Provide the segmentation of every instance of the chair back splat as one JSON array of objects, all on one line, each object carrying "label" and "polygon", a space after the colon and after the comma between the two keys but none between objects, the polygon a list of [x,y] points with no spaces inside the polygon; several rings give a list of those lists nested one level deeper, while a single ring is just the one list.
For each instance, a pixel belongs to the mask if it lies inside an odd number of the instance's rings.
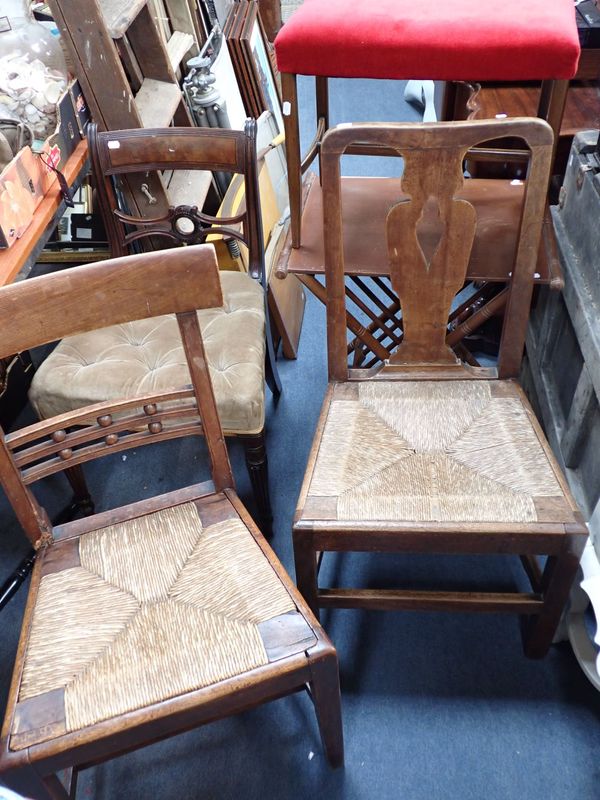
[{"label": "chair back splat", "polygon": [[0,438],[0,478],[28,536],[35,545],[46,542],[51,532],[47,516],[26,486],[45,476],[104,455],[157,441],[188,435],[203,434],[207,441],[215,487],[218,491],[235,486],[217,413],[196,313],[198,309],[220,307],[223,301],[214,249],[209,245],[199,245],[181,250],[161,251],[116,259],[34,279],[4,288],[0,294],[0,319],[4,321],[1,338],[1,355],[18,352],[68,336],[135,320],[147,319],[170,313],[176,314],[192,382],[190,387],[130,399],[98,404],[47,419]]},{"label": "chair back splat", "polygon": [[510,284],[498,365],[498,378],[516,377],[520,366],[541,233],[552,152],[553,134],[548,124],[535,118],[461,123],[455,122],[423,125],[405,124],[355,124],[332,129],[324,136],[321,159],[323,191],[325,257],[328,303],[329,372],[332,380],[346,380],[349,375],[345,304],[344,255],[340,167],[341,156],[352,148],[366,146],[393,149],[403,157],[402,198],[388,210],[386,232],[392,287],[399,297],[402,313],[402,330],[400,344],[380,371],[420,370],[444,367],[464,376],[464,367],[450,347],[448,321],[453,300],[464,284],[477,224],[476,209],[460,195],[464,185],[463,166],[467,151],[484,141],[513,137],[523,140],[530,152],[518,237]]}]

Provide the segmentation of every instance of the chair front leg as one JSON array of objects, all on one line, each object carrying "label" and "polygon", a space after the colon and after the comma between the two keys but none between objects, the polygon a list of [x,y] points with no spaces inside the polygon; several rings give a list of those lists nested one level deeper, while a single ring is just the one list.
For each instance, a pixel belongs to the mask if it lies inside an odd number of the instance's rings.
[{"label": "chair front leg", "polygon": [[319,646],[319,651],[315,657],[311,651],[310,655],[311,661],[310,665],[311,679],[309,686],[319,726],[322,742],[329,763],[334,769],[343,766],[344,758],[343,730],[342,725],[338,659],[333,647],[322,642]]},{"label": "chair front leg", "polygon": [[257,509],[259,526],[264,536],[268,538],[272,537],[272,524],[273,520],[268,481],[268,462],[265,441],[264,429],[261,433],[254,435],[241,437],[244,447],[246,464],[250,479]]},{"label": "chair front leg", "polygon": [[543,605],[540,614],[522,619],[522,631],[524,652],[527,657],[536,659],[543,658],[548,652],[567,602],[585,544],[585,538],[581,536],[568,536],[562,551],[557,555],[548,557],[542,577]]}]

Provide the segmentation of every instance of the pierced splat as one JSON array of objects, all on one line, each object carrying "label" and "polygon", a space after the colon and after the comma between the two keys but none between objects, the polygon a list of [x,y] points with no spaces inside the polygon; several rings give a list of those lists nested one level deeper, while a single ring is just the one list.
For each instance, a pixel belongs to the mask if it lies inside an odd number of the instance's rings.
[{"label": "pierced splat", "polygon": [[390,358],[390,364],[457,364],[458,360],[446,341],[448,319],[453,299],[464,283],[476,227],[476,211],[470,203],[456,197],[463,184],[462,166],[463,148],[450,150],[408,151],[405,155],[405,169],[401,187],[411,198],[390,208],[386,222],[387,240],[392,285],[401,302],[404,333],[403,341]]}]

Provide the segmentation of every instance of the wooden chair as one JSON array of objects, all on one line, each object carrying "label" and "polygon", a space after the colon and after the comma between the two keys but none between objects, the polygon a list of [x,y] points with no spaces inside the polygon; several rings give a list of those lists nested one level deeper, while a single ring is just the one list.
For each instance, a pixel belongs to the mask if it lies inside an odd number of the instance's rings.
[{"label": "wooden chair", "polygon": [[[267,536],[271,533],[272,515],[268,485],[268,466],[265,442],[265,376],[275,398],[281,393],[269,321],[262,230],[256,168],[255,121],[248,120],[245,131],[181,128],[98,132],[95,125],[89,126],[88,141],[100,206],[113,256],[123,256],[135,250],[204,242],[207,235],[218,233],[247,247],[250,278],[245,274],[229,270],[220,272],[224,301],[223,311],[212,309],[200,313],[200,321],[203,329],[219,413],[225,435],[242,439],[261,526]],[[29,399],[41,418],[128,393],[150,384],[156,388],[173,379],[175,371],[185,377],[185,361],[173,324],[166,329],[162,322],[141,321],[100,332],[91,332],[75,340],[62,342],[36,372]],[[194,189],[212,170],[244,174],[246,206],[236,217],[217,219],[203,213],[192,201],[169,208],[166,214],[152,216],[152,205],[141,208],[139,185],[144,185],[150,203],[161,177],[157,171],[173,171],[172,183],[182,183],[175,195],[194,195]],[[89,507],[89,493],[80,470],[67,471],[79,504]],[[89,352],[94,353],[94,367],[89,367]]]},{"label": "wooden chair", "polygon": [[[65,789],[55,773],[95,763],[203,723],[235,713],[310,685],[328,758],[333,765],[342,764],[343,754],[336,652],[237,497],[210,380],[197,309],[219,308],[223,300],[213,247],[204,245],[112,260],[26,281],[0,290],[3,355],[105,325],[175,313],[192,384],[148,393],[137,398],[98,404],[34,424],[5,436],[0,430],[0,481],[19,521],[37,553],[0,745],[0,780],[21,793],[40,800],[74,797],[75,788]],[[32,483],[65,467],[154,442],[190,435],[206,436],[213,480],[54,527],[29,488]]]},{"label": "wooden chair", "polygon": [[[298,586],[315,613],[324,607],[515,612],[523,617],[524,648],[527,656],[542,657],[548,650],[584,546],[587,529],[522,390],[517,383],[531,298],[554,137],[548,123],[534,119],[511,120],[428,124],[370,124],[341,126],[326,133],[322,146],[329,383],[295,517],[294,546]],[[462,197],[464,158],[468,149],[483,141],[513,136],[523,141],[530,155],[497,369],[474,367],[461,363],[452,350],[448,319],[455,294],[462,286],[478,224],[475,207]],[[391,282],[402,310],[401,343],[382,366],[369,370],[349,369],[345,318],[344,255],[339,159],[348,149],[364,145],[392,148],[404,157],[401,199],[387,209],[386,228]],[[519,554],[531,583],[531,592],[490,592],[321,587],[318,583],[319,555],[326,551],[367,551],[446,554]],[[535,556],[547,556],[543,567]]]}]

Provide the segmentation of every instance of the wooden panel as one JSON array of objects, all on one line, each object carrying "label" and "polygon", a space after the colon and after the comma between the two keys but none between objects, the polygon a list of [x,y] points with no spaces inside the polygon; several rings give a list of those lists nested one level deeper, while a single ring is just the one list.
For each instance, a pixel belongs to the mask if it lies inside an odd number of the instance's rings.
[{"label": "wooden panel", "polygon": [[[474,179],[466,182],[456,197],[466,200],[476,208],[478,222],[468,269],[468,277],[472,280],[506,281],[513,261],[521,206],[523,198],[523,186],[502,180]],[[388,211],[396,203],[407,197],[401,190],[399,178],[342,178],[342,195],[344,248],[346,271],[354,275],[389,275],[389,265],[385,236],[385,222]],[[302,227],[302,246],[298,249],[285,247],[280,260],[287,261],[287,270],[300,274],[324,273],[324,258],[322,232],[322,191],[318,181],[313,181],[304,208]],[[536,279],[543,283],[556,280],[553,263],[549,262],[544,249],[540,248]],[[433,238],[432,233],[425,228],[422,235],[424,239]],[[278,264],[277,273],[283,274]]]},{"label": "wooden panel", "polygon": [[295,359],[297,356],[306,300],[303,287],[296,276],[290,274],[284,280],[276,279],[272,280],[269,285],[269,306],[276,328],[282,337],[282,348],[284,356],[289,359]]},{"label": "wooden panel", "polygon": [[[464,183],[462,172],[462,150],[429,150],[406,153],[403,180],[403,187],[411,199],[394,205],[388,213],[386,223],[388,252],[392,285],[402,304],[403,338],[399,347],[390,358],[390,364],[424,363],[457,364],[457,357],[446,344],[447,324],[452,302],[464,284],[476,227],[476,211],[472,204],[456,197]],[[429,236],[422,235],[427,226]]]},{"label": "wooden panel", "polygon": [[15,719],[12,730],[14,731],[10,738],[12,749],[21,749],[35,743],[63,735],[66,731],[64,704],[64,689],[56,689],[39,696],[33,697],[17,704],[15,710]]},{"label": "wooden panel", "polygon": [[261,636],[270,662],[302,652],[317,644],[317,639],[312,629],[302,615],[297,612],[289,612],[258,624],[258,629]]},{"label": "wooden panel", "polygon": [[174,206],[183,205],[196,206],[201,209],[212,184],[212,172],[201,170],[175,170],[167,186],[167,195],[169,199],[169,203]]},{"label": "wooden panel", "polygon": [[141,124],[124,70],[110,35],[104,23],[103,16],[97,0],[89,0],[85,4],[71,0],[50,0],[48,4],[61,33],[61,37],[73,62],[76,76],[80,82],[93,117],[100,127],[110,129],[136,127]]},{"label": "wooden panel", "polygon": [[176,30],[175,30],[167,43],[167,51],[171,68],[176,71],[186,55],[193,45],[194,41],[192,35]]},{"label": "wooden panel", "polygon": [[168,127],[181,100],[181,92],[177,84],[149,78],[145,78],[140,89],[135,96],[135,100],[142,126],[146,128],[163,128]]},{"label": "wooden panel", "polygon": [[134,19],[143,7],[145,7],[147,0],[99,0],[101,10],[107,28],[112,38],[116,39],[122,37]]},{"label": "wooden panel", "polygon": [[218,493],[207,497],[198,499],[196,505],[203,527],[207,527],[230,519],[237,518],[237,514],[228,499],[222,494]]},{"label": "wooden panel", "polygon": [[73,567],[80,566],[79,543],[79,539],[72,539],[62,542],[56,542],[44,550],[41,556],[42,560],[41,573],[44,576],[65,570]]}]

